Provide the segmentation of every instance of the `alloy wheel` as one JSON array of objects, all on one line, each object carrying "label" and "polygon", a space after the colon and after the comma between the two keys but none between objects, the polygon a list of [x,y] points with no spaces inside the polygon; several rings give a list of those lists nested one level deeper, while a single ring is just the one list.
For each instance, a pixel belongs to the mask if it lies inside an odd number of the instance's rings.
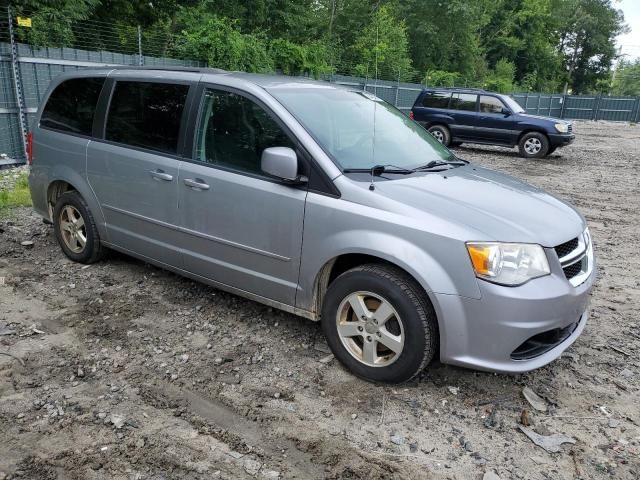
[{"label": "alloy wheel", "polygon": [[537,138],[530,138],[525,141],[524,146],[525,151],[529,154],[532,155],[539,153],[542,148],[542,142]]},{"label": "alloy wheel", "polygon": [[69,249],[74,253],[81,253],[86,246],[87,238],[85,223],[83,218],[79,211],[72,205],[66,205],[61,210],[59,218],[60,231],[64,242]]},{"label": "alloy wheel", "polygon": [[347,296],[341,303],[338,309],[336,319],[338,335],[342,344],[352,357],[365,365],[373,367],[385,367],[395,362],[401,355],[404,347],[405,337],[403,325],[399,315],[389,301],[379,295],[365,291],[358,291]]}]

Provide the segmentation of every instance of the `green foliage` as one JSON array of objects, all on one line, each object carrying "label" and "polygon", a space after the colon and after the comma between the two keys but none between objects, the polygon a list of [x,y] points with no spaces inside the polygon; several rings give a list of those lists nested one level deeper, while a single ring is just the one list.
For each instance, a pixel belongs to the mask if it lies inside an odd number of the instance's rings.
[{"label": "green foliage", "polygon": [[634,62],[622,60],[617,65],[613,78],[611,86],[611,94],[615,95],[630,96],[640,96],[640,59],[636,59]]},{"label": "green foliage", "polygon": [[514,63],[503,58],[496,63],[495,69],[491,71],[485,80],[484,84],[487,89],[504,93],[508,93],[514,91],[514,80],[516,67]]},{"label": "green foliage", "polygon": [[408,41],[407,28],[404,22],[398,20],[388,6],[382,6],[374,13],[370,23],[366,25],[362,33],[356,41],[354,47],[354,51],[357,62],[355,69],[356,75],[379,78],[382,71],[385,78],[405,80],[413,77],[414,71],[408,50]]},{"label": "green foliage", "polygon": [[449,87],[459,85],[461,80],[461,75],[456,72],[452,72],[441,70],[428,70],[426,77],[423,81],[427,86],[440,86]]},{"label": "green foliage", "polygon": [[13,188],[9,189],[0,189],[0,213],[10,208],[22,206],[31,206],[31,197],[27,178],[27,174],[22,174],[17,180]]}]

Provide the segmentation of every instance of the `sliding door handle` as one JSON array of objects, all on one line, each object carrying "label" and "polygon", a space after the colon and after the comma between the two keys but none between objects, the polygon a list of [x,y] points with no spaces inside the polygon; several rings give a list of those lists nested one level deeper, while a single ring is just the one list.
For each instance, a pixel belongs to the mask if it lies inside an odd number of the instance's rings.
[{"label": "sliding door handle", "polygon": [[210,186],[203,181],[202,179],[197,178],[195,179],[184,179],[184,184],[189,187],[195,190],[200,191],[205,191],[210,189]]},{"label": "sliding door handle", "polygon": [[150,171],[151,176],[155,179],[158,180],[167,181],[171,181],[173,180],[173,176],[167,173],[160,169],[156,169],[158,170],[154,170]]}]

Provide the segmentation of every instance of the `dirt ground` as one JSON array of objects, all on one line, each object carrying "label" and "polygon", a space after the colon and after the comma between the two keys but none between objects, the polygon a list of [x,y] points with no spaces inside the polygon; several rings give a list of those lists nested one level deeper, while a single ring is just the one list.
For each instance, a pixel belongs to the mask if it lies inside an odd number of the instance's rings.
[{"label": "dirt ground", "polygon": [[[397,387],[378,386],[354,378],[330,357],[319,325],[191,281],[121,255],[111,254],[106,261],[87,267],[67,261],[54,241],[53,231],[28,209],[16,209],[0,221],[0,479],[202,479],[217,478],[490,479],[554,479],[601,478],[634,479],[640,478],[640,326],[637,307],[640,303],[640,125],[578,123],[576,143],[541,161],[525,161],[506,149],[458,147],[457,153],[462,157],[515,175],[576,204],[588,218],[600,265],[599,280],[592,297],[590,322],[581,338],[561,358],[543,369],[524,375],[497,375],[433,364],[413,383]],[[538,446],[518,428],[524,419],[540,435],[563,434],[576,440],[551,453]],[[522,396],[526,386],[543,398],[547,412],[536,411]]]}]

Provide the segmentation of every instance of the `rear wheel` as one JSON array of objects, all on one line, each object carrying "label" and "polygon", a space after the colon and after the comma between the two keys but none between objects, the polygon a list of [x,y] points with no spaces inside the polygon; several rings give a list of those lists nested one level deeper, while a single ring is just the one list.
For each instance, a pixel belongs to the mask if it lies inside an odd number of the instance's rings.
[{"label": "rear wheel", "polygon": [[428,130],[434,138],[444,145],[449,146],[451,138],[449,130],[446,126],[442,125],[434,125],[430,127],[429,126]]},{"label": "rear wheel", "polygon": [[549,148],[549,141],[545,134],[538,132],[529,132],[522,136],[519,142],[519,149],[521,157],[530,158],[542,158],[548,154]]},{"label": "rear wheel", "polygon": [[434,310],[425,293],[415,281],[404,272],[392,266],[371,264],[352,268],[334,280],[326,293],[322,311],[322,326],[329,345],[337,359],[356,375],[367,380],[388,383],[401,383],[411,380],[431,361],[437,351],[438,331]]},{"label": "rear wheel", "polygon": [[53,216],[54,231],[57,240],[66,256],[76,262],[88,264],[98,261],[103,255],[103,249],[94,219],[85,201],[77,191],[69,191],[60,196],[55,205]]}]

